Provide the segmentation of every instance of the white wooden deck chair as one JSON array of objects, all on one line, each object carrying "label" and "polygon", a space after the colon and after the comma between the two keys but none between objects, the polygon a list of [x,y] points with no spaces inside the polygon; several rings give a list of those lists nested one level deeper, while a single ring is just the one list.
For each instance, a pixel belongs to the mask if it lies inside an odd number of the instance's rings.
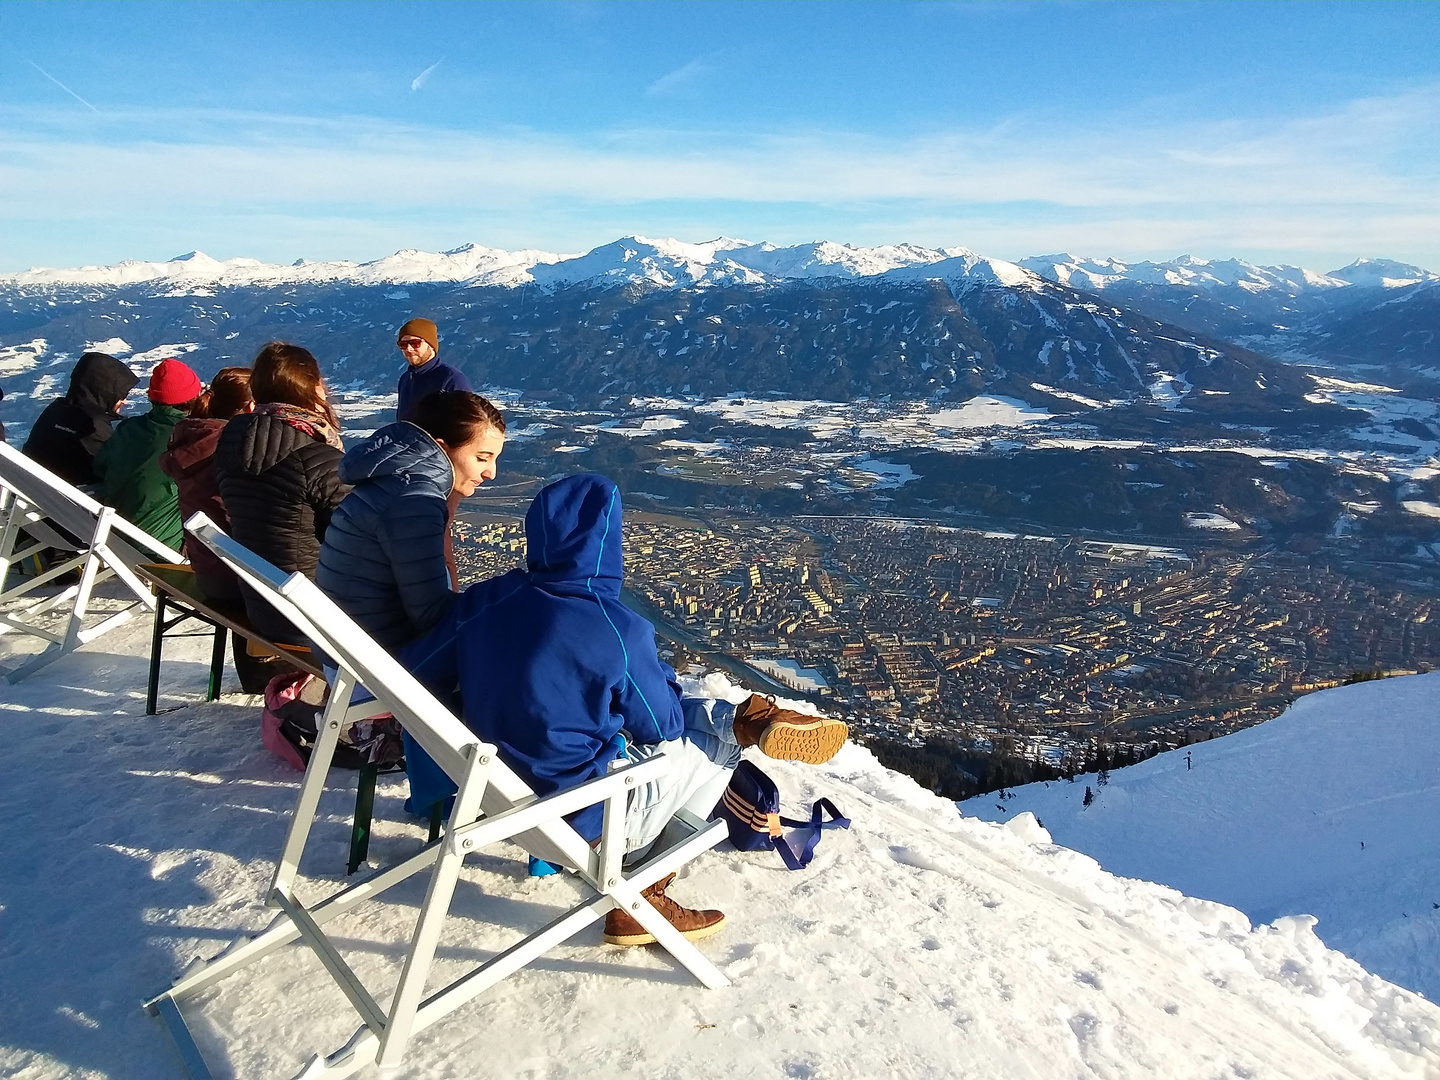
[{"label": "white wooden deck chair", "polygon": [[[347,1076],[373,1062],[383,1067],[399,1065],[410,1035],[433,1024],[619,906],[626,908],[670,954],[708,988],[727,986],[727,979],[643,898],[640,891],[724,839],[725,825],[684,815],[678,839],[628,872],[623,869],[625,808],[629,791],[667,770],[664,756],[614,769],[606,777],[539,799],[503,761],[307,578],[284,573],[231,539],[200,513],[188,520],[187,529],[329,655],[338,669],[270,889],[268,902],[282,910],[260,934],[236,941],[207,963],[193,965],[169,990],[146,1003],[165,1020],[195,1074],[209,1075],[178,1007],[180,1002],[298,938],[308,945],[359,1014],[361,1026],[345,1045],[327,1057],[316,1057],[297,1075],[306,1078]],[[442,837],[413,855],[306,907],[295,894],[294,881],[342,725],[389,710],[459,787],[454,808]],[[426,994],[426,983],[465,855],[509,839],[535,856],[570,868],[590,893],[574,908],[445,986]],[[394,989],[386,1008],[365,988],[322,929],[326,922],[411,877],[428,873],[428,889]],[[562,817],[597,802],[604,805],[601,841],[594,850]],[[349,703],[360,686],[375,697],[356,706]]]},{"label": "white wooden deck chair", "polygon": [[[49,642],[48,648],[4,674],[12,684],[130,619],[139,607],[154,611],[155,599],[149,587],[130,569],[141,562],[185,562],[183,556],[9,445],[0,442],[0,633],[20,632]],[[95,585],[112,577],[117,577],[134,597],[133,602],[87,625]],[[12,579],[11,570],[21,560],[44,549],[68,555],[35,577]],[[29,594],[78,567],[81,580],[37,601]],[[22,528],[30,541],[18,550]]]}]

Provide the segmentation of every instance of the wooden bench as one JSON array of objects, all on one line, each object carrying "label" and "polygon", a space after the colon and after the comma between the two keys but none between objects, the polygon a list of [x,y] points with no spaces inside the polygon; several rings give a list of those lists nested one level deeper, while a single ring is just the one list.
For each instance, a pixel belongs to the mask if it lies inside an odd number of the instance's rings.
[{"label": "wooden bench", "polygon": [[[213,627],[214,637],[206,701],[218,700],[223,672],[227,630],[250,642],[252,656],[257,646],[268,655],[278,655],[298,669],[324,679],[325,675],[309,648],[269,641],[253,628],[241,603],[210,600],[200,588],[193,569],[187,564],[138,564],[135,572],[152,587],[156,600],[147,691],[146,715],[156,714],[159,676],[164,638],[194,636],[190,633],[171,633],[175,627],[193,618]],[[360,768],[347,874],[352,874],[367,860],[378,766],[367,762]],[[430,812],[430,843],[439,836],[442,821],[443,801]],[[178,610],[167,619],[167,605]]]},{"label": "wooden bench", "polygon": [[[212,649],[207,701],[219,699],[228,630],[263,650],[263,654],[280,656],[298,670],[323,678],[323,671],[309,648],[271,641],[254,628],[240,603],[211,600],[200,589],[194,570],[187,564],[161,563],[140,563],[134,567],[135,573],[149,585],[156,598],[145,714],[154,715],[157,710],[158,685],[164,638],[168,636],[195,636],[191,633],[173,634],[172,629],[192,618],[213,627],[214,641]],[[176,612],[167,619],[167,606]]]}]

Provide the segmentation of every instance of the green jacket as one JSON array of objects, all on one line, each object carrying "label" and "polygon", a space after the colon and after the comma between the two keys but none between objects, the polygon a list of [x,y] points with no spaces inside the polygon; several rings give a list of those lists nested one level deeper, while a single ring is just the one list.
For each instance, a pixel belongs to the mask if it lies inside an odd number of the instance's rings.
[{"label": "green jacket", "polygon": [[101,498],[121,515],[166,545],[179,551],[184,537],[176,485],[159,467],[158,458],[167,449],[172,430],[188,414],[179,408],[155,404],[147,414],[128,418],[119,423],[110,439],[101,446],[95,457],[94,469],[101,482]]}]

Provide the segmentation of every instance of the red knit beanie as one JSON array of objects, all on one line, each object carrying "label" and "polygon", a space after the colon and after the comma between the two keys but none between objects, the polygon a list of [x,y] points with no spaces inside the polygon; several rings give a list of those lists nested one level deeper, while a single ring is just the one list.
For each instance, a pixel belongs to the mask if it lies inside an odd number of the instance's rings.
[{"label": "red knit beanie", "polygon": [[187,403],[200,396],[202,389],[201,381],[194,371],[179,359],[169,358],[161,361],[151,372],[148,396],[153,403],[173,406]]}]

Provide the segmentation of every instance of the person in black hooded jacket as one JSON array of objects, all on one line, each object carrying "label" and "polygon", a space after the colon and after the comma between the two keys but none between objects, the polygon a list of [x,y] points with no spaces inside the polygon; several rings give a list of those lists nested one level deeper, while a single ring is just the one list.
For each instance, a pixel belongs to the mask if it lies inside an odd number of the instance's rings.
[{"label": "person in black hooded jacket", "polygon": [[433,628],[454,601],[444,542],[451,523],[447,500],[471,495],[479,484],[494,477],[496,460],[503,447],[505,423],[500,413],[484,398],[467,391],[445,391],[428,394],[414,409],[410,421],[389,425],[347,452],[340,465],[340,479],[355,486],[334,514],[322,548],[315,581],[381,645],[393,652]]},{"label": "person in black hooded jacket", "polygon": [[[328,403],[317,361],[306,349],[276,341],[263,346],[252,367],[251,386],[256,410],[232,417],[220,437],[215,454],[215,473],[234,539],[283,570],[314,577],[322,543],[333,512],[350,490],[337,475],[342,452],[336,418]],[[281,643],[305,644],[298,630],[243,583],[241,589],[249,619],[264,636]]]},{"label": "person in black hooded jacket", "polygon": [[37,419],[21,452],[70,483],[80,486],[99,482],[92,466],[95,454],[110,437],[124,399],[140,379],[128,366],[112,356],[97,352],[86,352],[72,371],[66,395],[51,402]]}]

